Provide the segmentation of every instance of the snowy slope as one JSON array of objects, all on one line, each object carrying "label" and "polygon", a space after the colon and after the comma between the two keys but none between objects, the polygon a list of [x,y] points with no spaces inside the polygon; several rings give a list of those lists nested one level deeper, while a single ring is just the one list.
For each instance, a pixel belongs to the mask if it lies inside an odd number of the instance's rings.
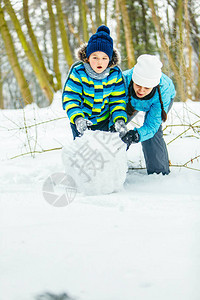
[{"label": "snowy slope", "polygon": [[[155,175],[147,176],[145,169],[129,170],[123,187],[119,192],[103,195],[88,196],[81,193],[76,193],[72,202],[64,207],[56,207],[48,203],[43,195],[44,182],[55,173],[64,173],[65,169],[62,159],[62,149],[35,154],[33,159],[29,154],[12,159],[15,156],[35,150],[39,151],[63,147],[72,137],[68,123],[59,101],[59,92],[50,108],[40,109],[32,105],[23,110],[14,110],[0,111],[0,136],[1,142],[0,155],[1,159],[0,186],[0,235],[1,239],[0,250],[0,299],[19,300],[34,300],[38,295],[48,292],[55,294],[67,293],[71,299],[90,300],[127,300],[131,299],[142,300],[198,300],[200,293],[199,281],[200,271],[200,172],[182,167],[171,167],[171,172],[169,176]],[[186,125],[169,127],[164,132],[166,141],[170,142],[185,130],[185,134],[168,145],[170,160],[173,165],[183,164],[199,155],[200,144],[198,123],[200,112],[200,103],[187,102],[186,104],[175,103],[166,125]],[[129,165],[136,167],[145,166],[140,144],[131,147],[128,153]],[[187,166],[200,170],[200,162],[196,159]],[[142,114],[137,117],[136,123],[142,123]],[[61,118],[44,124],[43,121]],[[193,129],[188,130],[188,124],[193,124]]]}]

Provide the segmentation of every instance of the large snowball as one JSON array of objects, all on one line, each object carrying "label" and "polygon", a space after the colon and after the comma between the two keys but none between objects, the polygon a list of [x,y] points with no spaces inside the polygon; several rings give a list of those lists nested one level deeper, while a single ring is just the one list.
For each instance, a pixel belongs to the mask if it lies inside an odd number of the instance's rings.
[{"label": "large snowball", "polygon": [[78,191],[87,195],[106,194],[118,191],[122,188],[126,178],[127,166],[126,145],[121,140],[118,133],[105,132],[101,131],[91,131],[87,130],[81,138],[77,138],[73,141],[67,143],[63,149],[62,156],[66,174],[71,176],[76,183]]}]

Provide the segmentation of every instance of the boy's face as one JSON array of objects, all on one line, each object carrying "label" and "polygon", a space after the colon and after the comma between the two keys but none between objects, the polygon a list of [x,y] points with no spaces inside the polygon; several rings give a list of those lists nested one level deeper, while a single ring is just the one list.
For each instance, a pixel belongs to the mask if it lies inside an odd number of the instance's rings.
[{"label": "boy's face", "polygon": [[101,51],[96,51],[98,52],[94,52],[90,55],[88,60],[91,67],[95,72],[99,74],[103,72],[108,66],[109,62],[109,58],[107,54]]},{"label": "boy's face", "polygon": [[149,88],[138,85],[135,83],[133,83],[133,87],[135,92],[137,96],[137,97],[142,98],[146,96],[151,92],[153,88]]}]

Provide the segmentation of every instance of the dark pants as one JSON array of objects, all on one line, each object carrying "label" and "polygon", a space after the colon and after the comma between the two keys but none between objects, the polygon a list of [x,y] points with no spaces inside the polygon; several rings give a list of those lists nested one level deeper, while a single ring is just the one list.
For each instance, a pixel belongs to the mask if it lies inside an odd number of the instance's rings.
[{"label": "dark pants", "polygon": [[159,129],[157,132],[152,138],[142,142],[142,148],[144,155],[147,171],[148,174],[158,173],[157,174],[161,173],[164,175],[166,175],[170,173],[169,166],[169,162],[168,153],[165,141],[164,142],[163,135],[162,127],[161,125]]},{"label": "dark pants", "polygon": [[[156,133],[152,138],[145,141],[140,144],[142,144],[142,148],[144,155],[147,171],[148,174],[158,173],[157,174],[161,173],[164,175],[166,175],[170,173],[169,166],[169,160],[168,153],[165,141],[164,142],[163,136],[162,125],[161,125]],[[173,104],[173,98],[170,103],[168,111],[170,110]],[[146,117],[148,113],[148,111],[145,116],[146,119]]]},{"label": "dark pants", "polygon": [[[98,125],[89,126],[88,129],[91,130],[95,131],[96,130],[105,131],[109,131],[109,120],[104,120],[106,121],[103,121],[97,124]],[[71,128],[72,130],[73,138],[76,139],[74,138],[79,137],[81,136],[77,129],[75,124],[70,123]]]}]

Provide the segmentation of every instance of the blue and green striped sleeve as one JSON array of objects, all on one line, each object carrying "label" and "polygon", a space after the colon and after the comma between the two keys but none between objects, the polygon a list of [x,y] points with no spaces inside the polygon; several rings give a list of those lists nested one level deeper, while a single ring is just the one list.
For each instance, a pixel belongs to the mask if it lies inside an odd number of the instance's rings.
[{"label": "blue and green striped sleeve", "polygon": [[82,100],[82,87],[81,78],[77,71],[75,66],[70,73],[65,83],[63,92],[62,97],[63,107],[66,111],[70,122],[74,124],[75,120],[79,117],[84,117],[84,114],[81,108]]},{"label": "blue and green striped sleeve", "polygon": [[109,99],[110,115],[111,113],[112,122],[114,123],[119,119],[124,119],[125,122],[127,122],[126,103],[125,85],[124,82],[121,71],[120,71],[118,75],[117,79],[115,83],[115,87],[110,96]]}]

